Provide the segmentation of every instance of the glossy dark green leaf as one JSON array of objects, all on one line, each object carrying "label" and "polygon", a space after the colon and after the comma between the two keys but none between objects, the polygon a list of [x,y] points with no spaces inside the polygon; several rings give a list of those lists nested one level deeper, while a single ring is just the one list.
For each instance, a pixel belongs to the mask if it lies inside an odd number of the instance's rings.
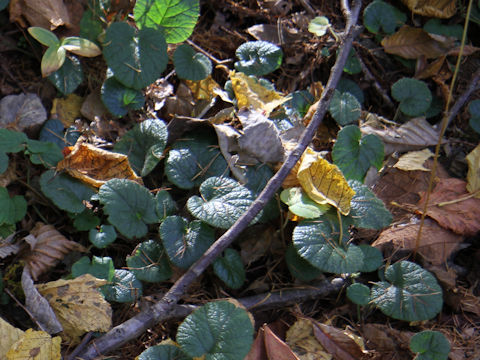
[{"label": "glossy dark green leaf", "polygon": [[309,263],[309,262],[300,256],[298,254],[293,245],[289,245],[286,250],[285,255],[285,259],[289,270],[292,276],[302,281],[307,282],[311,281],[320,276],[323,272]]},{"label": "glossy dark green leaf", "polygon": [[110,77],[102,84],[101,93],[102,101],[110,112],[114,115],[120,117],[126,115],[129,110],[136,110],[142,108],[145,102],[145,99],[141,91],[126,87],[122,84],[114,77]]},{"label": "glossy dark green leaf", "polygon": [[83,82],[84,78],[82,69],[80,61],[74,56],[67,56],[64,63],[62,67],[48,76],[48,78],[61,93],[65,95],[72,93],[76,90],[79,85]]},{"label": "glossy dark green leaf", "polygon": [[138,356],[137,360],[193,360],[181,351],[182,350],[177,346],[166,344],[158,345],[152,346],[145,350]]},{"label": "glossy dark green leaf", "polygon": [[115,144],[114,149],[117,152],[122,153],[127,155],[130,163],[135,172],[143,177],[149,174],[155,167],[163,156],[163,153],[168,137],[166,125],[163,121],[156,119],[148,119],[136,125],[130,130]]},{"label": "glossy dark green leaf", "polygon": [[203,222],[196,220],[189,223],[186,219],[178,216],[168,216],[162,223],[159,229],[159,233],[170,260],[173,264],[181,268],[189,268],[195,261],[199,259],[215,240],[215,233],[213,229]]},{"label": "glossy dark green leaf", "polygon": [[378,249],[366,244],[362,244],[358,246],[363,253],[363,264],[359,270],[364,273],[367,272],[372,272],[378,269],[383,263],[383,256],[382,252]]},{"label": "glossy dark green leaf", "polygon": [[173,61],[176,73],[180,78],[195,81],[204,80],[212,71],[212,63],[206,55],[197,52],[190,46],[186,44],[179,45],[173,54]]},{"label": "glossy dark green leaf", "polygon": [[338,124],[343,126],[357,121],[361,114],[361,106],[356,97],[348,92],[341,93],[336,90],[334,95],[329,106],[329,111],[332,116]]},{"label": "glossy dark green leaf", "polygon": [[172,276],[172,272],[165,251],[159,242],[153,240],[149,240],[139,244],[135,250],[133,255],[127,257],[126,261],[130,271],[135,275],[137,279],[148,282],[159,282],[167,280]]},{"label": "glossy dark green leaf", "polygon": [[114,277],[115,271],[113,261],[110,257],[101,257],[93,256],[91,262],[88,256],[84,256],[73,264],[71,269],[72,275],[75,278],[88,273],[99,279],[104,279],[110,282]]},{"label": "glossy dark green leaf", "polygon": [[239,253],[233,249],[229,248],[224,251],[224,254],[216,259],[213,264],[214,273],[229,287],[233,289],[238,289],[243,285],[246,276],[245,271],[241,257]]},{"label": "glossy dark green leaf", "polygon": [[378,282],[373,285],[371,291],[371,300],[383,313],[395,319],[407,321],[420,321],[432,319],[441,311],[443,303],[442,289],[433,275],[418,265],[408,261],[400,261],[388,267],[385,272],[385,281]]},{"label": "glossy dark green leaf", "polygon": [[192,357],[200,357],[204,355],[206,360],[243,360],[249,351],[253,342],[253,335],[254,329],[250,319],[246,311],[227,301],[217,301],[208,303],[195,311],[186,318],[178,328],[176,340],[180,345],[183,351]]},{"label": "glossy dark green leaf", "polygon": [[424,115],[429,108],[432,101],[432,95],[426,83],[417,79],[409,78],[402,78],[393,84],[391,89],[393,98],[400,102],[399,108],[405,115],[413,117]]},{"label": "glossy dark green leaf", "polygon": [[447,360],[451,347],[449,342],[446,338],[441,332],[437,331],[426,330],[418,333],[411,337],[409,346],[411,351],[418,355],[414,358],[417,360]]},{"label": "glossy dark green leaf", "polygon": [[131,180],[119,179],[113,179],[108,181],[100,187],[98,195],[100,201],[104,206],[104,212],[108,215],[108,219],[111,224],[115,226],[118,231],[128,238],[141,237],[147,234],[147,225],[158,221],[158,217],[155,210],[156,204],[153,196],[146,188]]},{"label": "glossy dark green leaf", "polygon": [[172,215],[176,212],[177,208],[176,204],[167,190],[162,190],[157,193],[155,197],[156,205],[156,210],[160,221],[164,219],[168,216]]},{"label": "glossy dark green leaf", "polygon": [[370,288],[367,286],[363,284],[359,283],[355,283],[349,286],[348,287],[346,293],[347,297],[354,303],[358,305],[362,305],[363,306],[368,304],[370,300]]},{"label": "glossy dark green leaf", "polygon": [[121,303],[128,303],[133,302],[141,297],[143,292],[143,287],[141,281],[138,280],[132,272],[126,270],[122,270],[116,269],[111,284],[108,284],[101,287],[101,290],[105,297],[106,301],[113,301]]},{"label": "glossy dark green leaf", "polygon": [[106,248],[110,244],[114,242],[117,237],[117,234],[114,227],[111,225],[104,225],[106,224],[100,226],[100,229],[91,229],[89,232],[89,240],[95,247],[100,248]]},{"label": "glossy dark green leaf", "polygon": [[23,219],[26,214],[27,207],[27,203],[24,197],[20,195],[10,196],[8,190],[4,187],[0,187],[0,224],[5,223],[10,224],[14,224],[19,221]]},{"label": "glossy dark green leaf", "polygon": [[363,24],[371,33],[377,34],[382,29],[387,34],[393,34],[398,26],[399,26],[406,21],[406,16],[402,14],[394,7],[386,2],[377,0],[370,3],[365,9],[363,15]]},{"label": "glossy dark green leaf", "polygon": [[282,50],[277,46],[271,43],[264,41],[250,41],[239,46],[236,51],[236,56],[240,60],[234,64],[237,71],[250,75],[262,76],[272,72],[279,68],[282,62],[283,54]]}]

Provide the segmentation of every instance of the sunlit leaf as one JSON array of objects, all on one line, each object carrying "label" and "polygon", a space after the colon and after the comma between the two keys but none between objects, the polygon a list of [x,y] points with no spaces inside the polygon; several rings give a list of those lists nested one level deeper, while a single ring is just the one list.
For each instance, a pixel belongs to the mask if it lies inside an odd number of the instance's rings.
[{"label": "sunlit leaf", "polygon": [[205,54],[195,52],[195,51],[192,47],[187,44],[183,44],[178,46],[173,56],[173,60],[176,73],[180,78],[190,80],[197,81],[205,79],[212,71],[212,66],[211,62]]},{"label": "sunlit leaf", "polygon": [[330,28],[330,23],[327,17],[323,16],[318,16],[313,19],[310,22],[308,26],[308,31],[320,37],[321,36],[325,35],[328,30],[329,26]]},{"label": "sunlit leaf", "polygon": [[161,244],[153,240],[149,240],[139,244],[135,249],[132,255],[126,257],[127,265],[130,271],[135,275],[138,280],[149,282],[159,282],[167,280],[171,277],[172,273],[165,251],[161,245]]},{"label": "sunlit leaf", "polygon": [[99,55],[102,53],[99,47],[93,42],[89,40],[78,37],[67,37],[62,40],[62,45],[66,50],[71,52],[77,55],[85,57],[94,57]]},{"label": "sunlit leaf", "polygon": [[52,32],[48,30],[41,27],[29,27],[27,30],[30,35],[42,44],[48,47],[54,46],[59,44],[59,40],[57,36]]},{"label": "sunlit leaf", "polygon": [[427,1],[419,0],[402,0],[403,3],[407,5],[410,10],[415,14],[428,17],[443,18],[450,18],[455,14],[456,10],[456,0],[431,0]]},{"label": "sunlit leaf", "polygon": [[283,54],[282,50],[277,46],[271,43],[264,41],[250,41],[239,46],[236,51],[236,55],[239,61],[235,63],[235,69],[239,72],[241,72],[247,75],[252,75],[261,76],[274,71],[281,65]]}]

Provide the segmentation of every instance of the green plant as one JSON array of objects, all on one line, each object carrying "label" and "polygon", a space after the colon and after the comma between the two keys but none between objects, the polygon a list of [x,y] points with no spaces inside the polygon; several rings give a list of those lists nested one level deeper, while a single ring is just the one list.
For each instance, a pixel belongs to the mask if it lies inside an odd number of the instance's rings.
[{"label": "green plant", "polygon": [[423,331],[416,334],[410,339],[410,347],[411,351],[417,354],[415,358],[417,360],[446,360],[450,351],[450,345],[448,341],[443,334],[437,331]]}]

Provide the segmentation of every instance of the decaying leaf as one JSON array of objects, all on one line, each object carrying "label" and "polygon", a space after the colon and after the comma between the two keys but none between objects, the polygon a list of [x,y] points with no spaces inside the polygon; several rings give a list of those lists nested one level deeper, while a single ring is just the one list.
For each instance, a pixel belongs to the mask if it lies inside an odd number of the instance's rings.
[{"label": "decaying leaf", "polygon": [[10,4],[10,22],[19,22],[22,27],[28,27],[24,20],[24,17],[31,26],[37,26],[52,30],[53,30],[62,25],[70,25],[70,18],[66,6],[62,0],[12,0]]},{"label": "decaying leaf", "polygon": [[0,337],[0,358],[3,359],[5,358],[7,353],[13,344],[17,342],[23,335],[24,331],[14,327],[0,317],[0,334],[3,334]]},{"label": "decaying leaf", "polygon": [[70,175],[94,187],[99,187],[111,179],[116,178],[132,180],[143,185],[142,179],[136,175],[129,163],[127,155],[112,152],[98,148],[93,145],[85,143],[79,141],[71,150],[67,156],[57,164],[56,171],[64,170]]},{"label": "decaying leaf", "polygon": [[386,53],[397,55],[407,59],[417,59],[421,57],[430,58],[435,58],[447,54],[454,46],[454,39],[438,36],[431,35],[421,28],[410,27],[405,25],[395,33],[384,38],[381,43]]},{"label": "decaying leaf", "polygon": [[287,332],[286,337],[286,342],[300,359],[331,360],[332,356],[323,348],[314,335],[312,320],[305,318],[299,318],[290,328]]},{"label": "decaying leaf", "polygon": [[268,326],[269,325],[264,325],[264,342],[268,360],[299,360],[299,359],[285,342],[280,339]]},{"label": "decaying leaf", "polygon": [[42,360],[61,360],[61,338],[57,336],[52,338],[49,334],[43,331],[36,331],[29,328],[20,339],[14,344],[12,346],[6,355],[7,360],[29,359]]},{"label": "decaying leaf", "polygon": [[74,251],[86,252],[87,250],[83,246],[76,242],[69,240],[59,232],[51,225],[46,225],[40,222],[38,222],[25,239],[29,244],[32,250],[22,258],[28,267],[31,275],[34,280],[38,279],[40,275],[44,273],[48,270],[53,267],[65,257],[69,252]]},{"label": "decaying leaf", "polygon": [[476,193],[475,197],[480,199],[480,145],[479,145],[467,155],[466,158],[468,164],[467,183],[467,191],[471,193]]},{"label": "decaying leaf", "polygon": [[405,331],[400,331],[394,328],[390,325],[383,324],[367,323],[362,328],[362,333],[365,339],[370,345],[370,346],[383,355],[380,359],[410,359],[412,356],[411,352],[408,350],[408,346],[410,339],[414,334],[413,332]]},{"label": "decaying leaf", "polygon": [[428,17],[443,18],[450,18],[455,14],[456,10],[456,0],[402,0],[414,14],[416,14]]},{"label": "decaying leaf", "polygon": [[40,98],[35,94],[31,93],[26,94],[10,95],[3,97],[0,101],[0,127],[20,131],[24,131],[25,129],[36,128],[40,126],[47,118],[47,114],[45,108],[44,108]]},{"label": "decaying leaf", "polygon": [[52,115],[57,115],[58,118],[63,124],[66,127],[73,125],[76,119],[81,117],[81,110],[84,98],[79,96],[75,94],[70,94],[65,98],[54,98],[52,106]]},{"label": "decaying leaf", "polygon": [[89,274],[85,274],[72,280],[59,280],[43,284],[36,285],[39,292],[47,299],[54,310],[64,330],[62,336],[72,343],[76,343],[85,332],[94,331],[106,332],[111,328],[112,320],[111,321],[112,311],[110,305],[103,297],[98,290],[98,287],[105,285],[108,281],[97,279]]},{"label": "decaying leaf", "polygon": [[191,91],[195,99],[200,100],[205,100],[210,101],[217,96],[216,91],[221,90],[221,88],[215,80],[209,74],[205,79],[197,81],[185,80],[186,84]]},{"label": "decaying leaf", "polygon": [[317,339],[322,345],[335,359],[342,360],[357,360],[366,359],[366,354],[363,353],[364,346],[361,338],[346,330],[342,330],[329,325],[324,324],[317,322],[313,322],[313,328],[314,334]]},{"label": "decaying leaf", "polygon": [[413,151],[408,153],[401,156],[398,161],[393,167],[406,171],[413,171],[417,170],[424,171],[430,171],[430,169],[424,167],[424,162],[434,155],[429,149],[425,149],[421,151]]},{"label": "decaying leaf", "polygon": [[337,207],[342,214],[346,216],[350,211],[350,202],[355,193],[348,184],[342,173],[336,165],[331,164],[317,153],[307,148],[306,152],[302,156],[301,163],[297,173],[297,177],[302,187],[311,199],[320,204],[329,204]]},{"label": "decaying leaf", "polygon": [[[460,179],[451,178],[447,179],[441,179],[431,194],[429,200],[426,215],[434,219],[443,227],[451,230],[458,234],[469,236],[475,235],[480,229],[480,219],[478,215],[480,212],[480,199],[472,197],[466,190],[467,183]],[[425,193],[423,193],[421,199],[417,205],[418,209],[422,211],[425,200]]]},{"label": "decaying leaf", "polygon": [[[454,233],[441,227],[434,221],[427,218],[424,223],[418,252],[425,260],[435,265],[445,264],[446,261],[450,256],[458,247],[463,240],[463,236]],[[383,231],[378,238],[371,245],[389,254],[401,250],[413,251],[415,249],[417,236],[421,224],[417,221],[391,227]]]},{"label": "decaying leaf", "polygon": [[247,108],[252,107],[254,110],[263,111],[266,117],[277,107],[287,101],[289,98],[283,96],[279,93],[273,90],[270,90],[265,87],[252,78],[244,74],[244,73],[232,71],[230,74],[230,78],[232,82],[232,86],[237,100],[238,108],[247,107]]}]

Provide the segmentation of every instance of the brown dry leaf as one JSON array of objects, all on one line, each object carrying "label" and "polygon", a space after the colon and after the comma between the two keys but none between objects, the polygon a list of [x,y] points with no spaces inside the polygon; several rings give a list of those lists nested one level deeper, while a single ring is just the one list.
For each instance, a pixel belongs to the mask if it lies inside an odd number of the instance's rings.
[{"label": "brown dry leaf", "polygon": [[446,57],[447,56],[442,56],[429,63],[428,64],[425,60],[425,66],[420,69],[416,71],[415,78],[418,79],[425,79],[437,76],[440,72],[445,63]]},{"label": "brown dry leaf", "polygon": [[405,154],[400,157],[398,161],[393,167],[401,170],[408,171],[413,171],[417,170],[422,171],[430,171],[430,169],[424,167],[424,162],[434,155],[429,149],[425,149],[421,151],[413,151]]},{"label": "brown dry leaf", "polygon": [[31,26],[38,26],[46,29],[53,30],[60,26],[66,25],[67,27],[70,26],[70,20],[68,12],[63,0],[11,0],[9,9],[11,22],[18,22],[23,28],[28,26],[23,19],[25,18]]},{"label": "brown dry leaf", "polygon": [[61,360],[61,338],[57,336],[53,338],[47,333],[43,331],[35,331],[29,328],[24,334],[11,348],[6,355],[6,360],[18,360],[22,359],[43,360]]},{"label": "brown dry leaf", "polygon": [[305,318],[299,318],[290,328],[287,332],[286,341],[295,354],[302,360],[332,360],[332,355],[326,352],[314,335],[312,320]]},{"label": "brown dry leaf", "polygon": [[298,170],[297,177],[302,187],[311,199],[320,204],[329,204],[336,207],[345,216],[349,214],[350,210],[350,202],[355,193],[350,187],[342,173],[336,165],[331,164],[317,153],[307,148],[302,157],[300,166]]},{"label": "brown dry leaf", "polygon": [[264,338],[264,327],[262,326],[258,331],[257,335],[248,354],[247,355],[244,359],[245,360],[268,360],[266,353]]},{"label": "brown dry leaf", "polygon": [[403,3],[407,5],[410,10],[415,14],[428,17],[443,18],[449,18],[453,16],[456,12],[456,0],[402,0]]},{"label": "brown dry leaf", "polygon": [[57,164],[56,171],[64,170],[70,175],[84,182],[89,185],[97,188],[101,186],[107,181],[114,178],[127,179],[135,181],[143,186],[143,180],[136,175],[129,163],[127,155],[112,152],[98,148],[90,144],[79,142],[73,148],[71,152],[62,160]]},{"label": "brown dry leaf", "polygon": [[[97,88],[87,95],[81,106],[80,111],[81,115],[89,120],[93,122],[97,120],[102,118],[102,116],[108,112],[107,108],[106,108],[101,99],[100,88]],[[98,133],[97,135],[101,137]]]},{"label": "brown dry leaf", "polygon": [[191,91],[195,99],[200,100],[205,100],[210,101],[217,96],[214,91],[217,89],[221,89],[220,85],[213,79],[211,75],[204,79],[199,81],[195,81],[187,80],[185,82],[188,87]]},{"label": "brown dry leaf", "polygon": [[279,338],[268,326],[269,325],[264,325],[264,342],[268,360],[299,360],[299,359],[286,343]]},{"label": "brown dry leaf", "polygon": [[13,344],[17,342],[23,335],[24,331],[14,327],[0,317],[0,334],[3,334],[0,337],[0,359],[4,359],[7,353]]},{"label": "brown dry leaf", "polygon": [[103,297],[97,288],[104,285],[108,282],[107,281],[98,279],[89,274],[85,274],[72,280],[59,280],[43,284],[36,285],[37,289],[48,301],[55,312],[58,319],[62,325],[64,330],[61,336],[72,343],[76,343],[85,332],[94,331],[106,332],[111,328],[112,322],[111,318],[112,312],[110,305]]},{"label": "brown dry leaf", "polygon": [[[313,322],[313,330],[316,338],[329,353],[337,360],[358,360],[365,359],[366,355],[363,351],[363,340],[357,336],[356,337],[351,333],[346,330],[342,330],[328,325],[317,322]],[[360,341],[361,345],[358,345]]]},{"label": "brown dry leaf", "polygon": [[430,58],[436,58],[447,54],[454,46],[454,39],[435,36],[432,35],[420,28],[416,28],[405,25],[400,28],[397,32],[384,38],[381,43],[386,53],[397,55],[407,59],[417,59],[421,57]]},{"label": "brown dry leaf", "polygon": [[230,78],[232,82],[232,86],[237,100],[238,108],[246,107],[249,108],[251,107],[255,110],[262,111],[267,118],[274,109],[288,100],[290,98],[282,96],[279,92],[277,92],[266,88],[257,82],[257,81],[241,72],[232,71],[230,74]]},{"label": "brown dry leaf", "polygon": [[73,125],[76,119],[82,117],[81,111],[82,105],[85,99],[75,94],[70,94],[63,98],[54,98],[52,106],[52,115],[56,115],[66,128]]},{"label": "brown dry leaf", "polygon": [[475,197],[480,199],[480,145],[479,145],[467,155],[466,158],[468,164],[467,183],[466,190],[471,193],[476,193]]},{"label": "brown dry leaf", "polygon": [[374,349],[382,354],[380,359],[384,360],[401,359],[411,359],[412,355],[408,348],[410,339],[414,334],[413,332],[405,331],[400,331],[383,324],[378,324],[370,323],[364,325],[362,329],[362,334],[366,342],[368,343],[370,348]]},{"label": "brown dry leaf", "polygon": [[[431,194],[428,205],[426,215],[434,219],[443,227],[451,230],[458,234],[469,236],[475,235],[480,229],[480,217],[477,215],[480,214],[480,199],[471,197],[466,188],[466,182],[460,179],[452,178],[447,179],[441,179]],[[418,209],[422,211],[425,199],[425,193],[422,193],[421,199],[417,205]]]},{"label": "brown dry leaf", "polygon": [[[457,248],[462,241],[463,237],[441,227],[434,221],[430,219],[425,219],[422,231],[422,235],[418,249],[418,253],[426,260],[435,265],[444,264],[448,258]],[[383,251],[390,253],[399,250],[406,250],[413,251],[415,248],[417,235],[419,230],[419,222],[413,223],[403,224],[393,227],[388,228],[381,233],[377,240],[372,243],[372,246],[376,247]]]},{"label": "brown dry leaf", "polygon": [[446,303],[452,307],[456,311],[467,312],[475,314],[480,317],[480,298],[472,293],[473,292],[460,286],[451,291],[445,292],[445,299]]},{"label": "brown dry leaf", "polygon": [[76,242],[69,240],[59,232],[51,225],[46,225],[38,221],[36,224],[25,239],[29,244],[32,250],[22,258],[28,267],[31,275],[34,280],[38,279],[40,275],[46,272],[60,262],[66,255],[72,251],[86,252],[87,250],[83,246]]}]

